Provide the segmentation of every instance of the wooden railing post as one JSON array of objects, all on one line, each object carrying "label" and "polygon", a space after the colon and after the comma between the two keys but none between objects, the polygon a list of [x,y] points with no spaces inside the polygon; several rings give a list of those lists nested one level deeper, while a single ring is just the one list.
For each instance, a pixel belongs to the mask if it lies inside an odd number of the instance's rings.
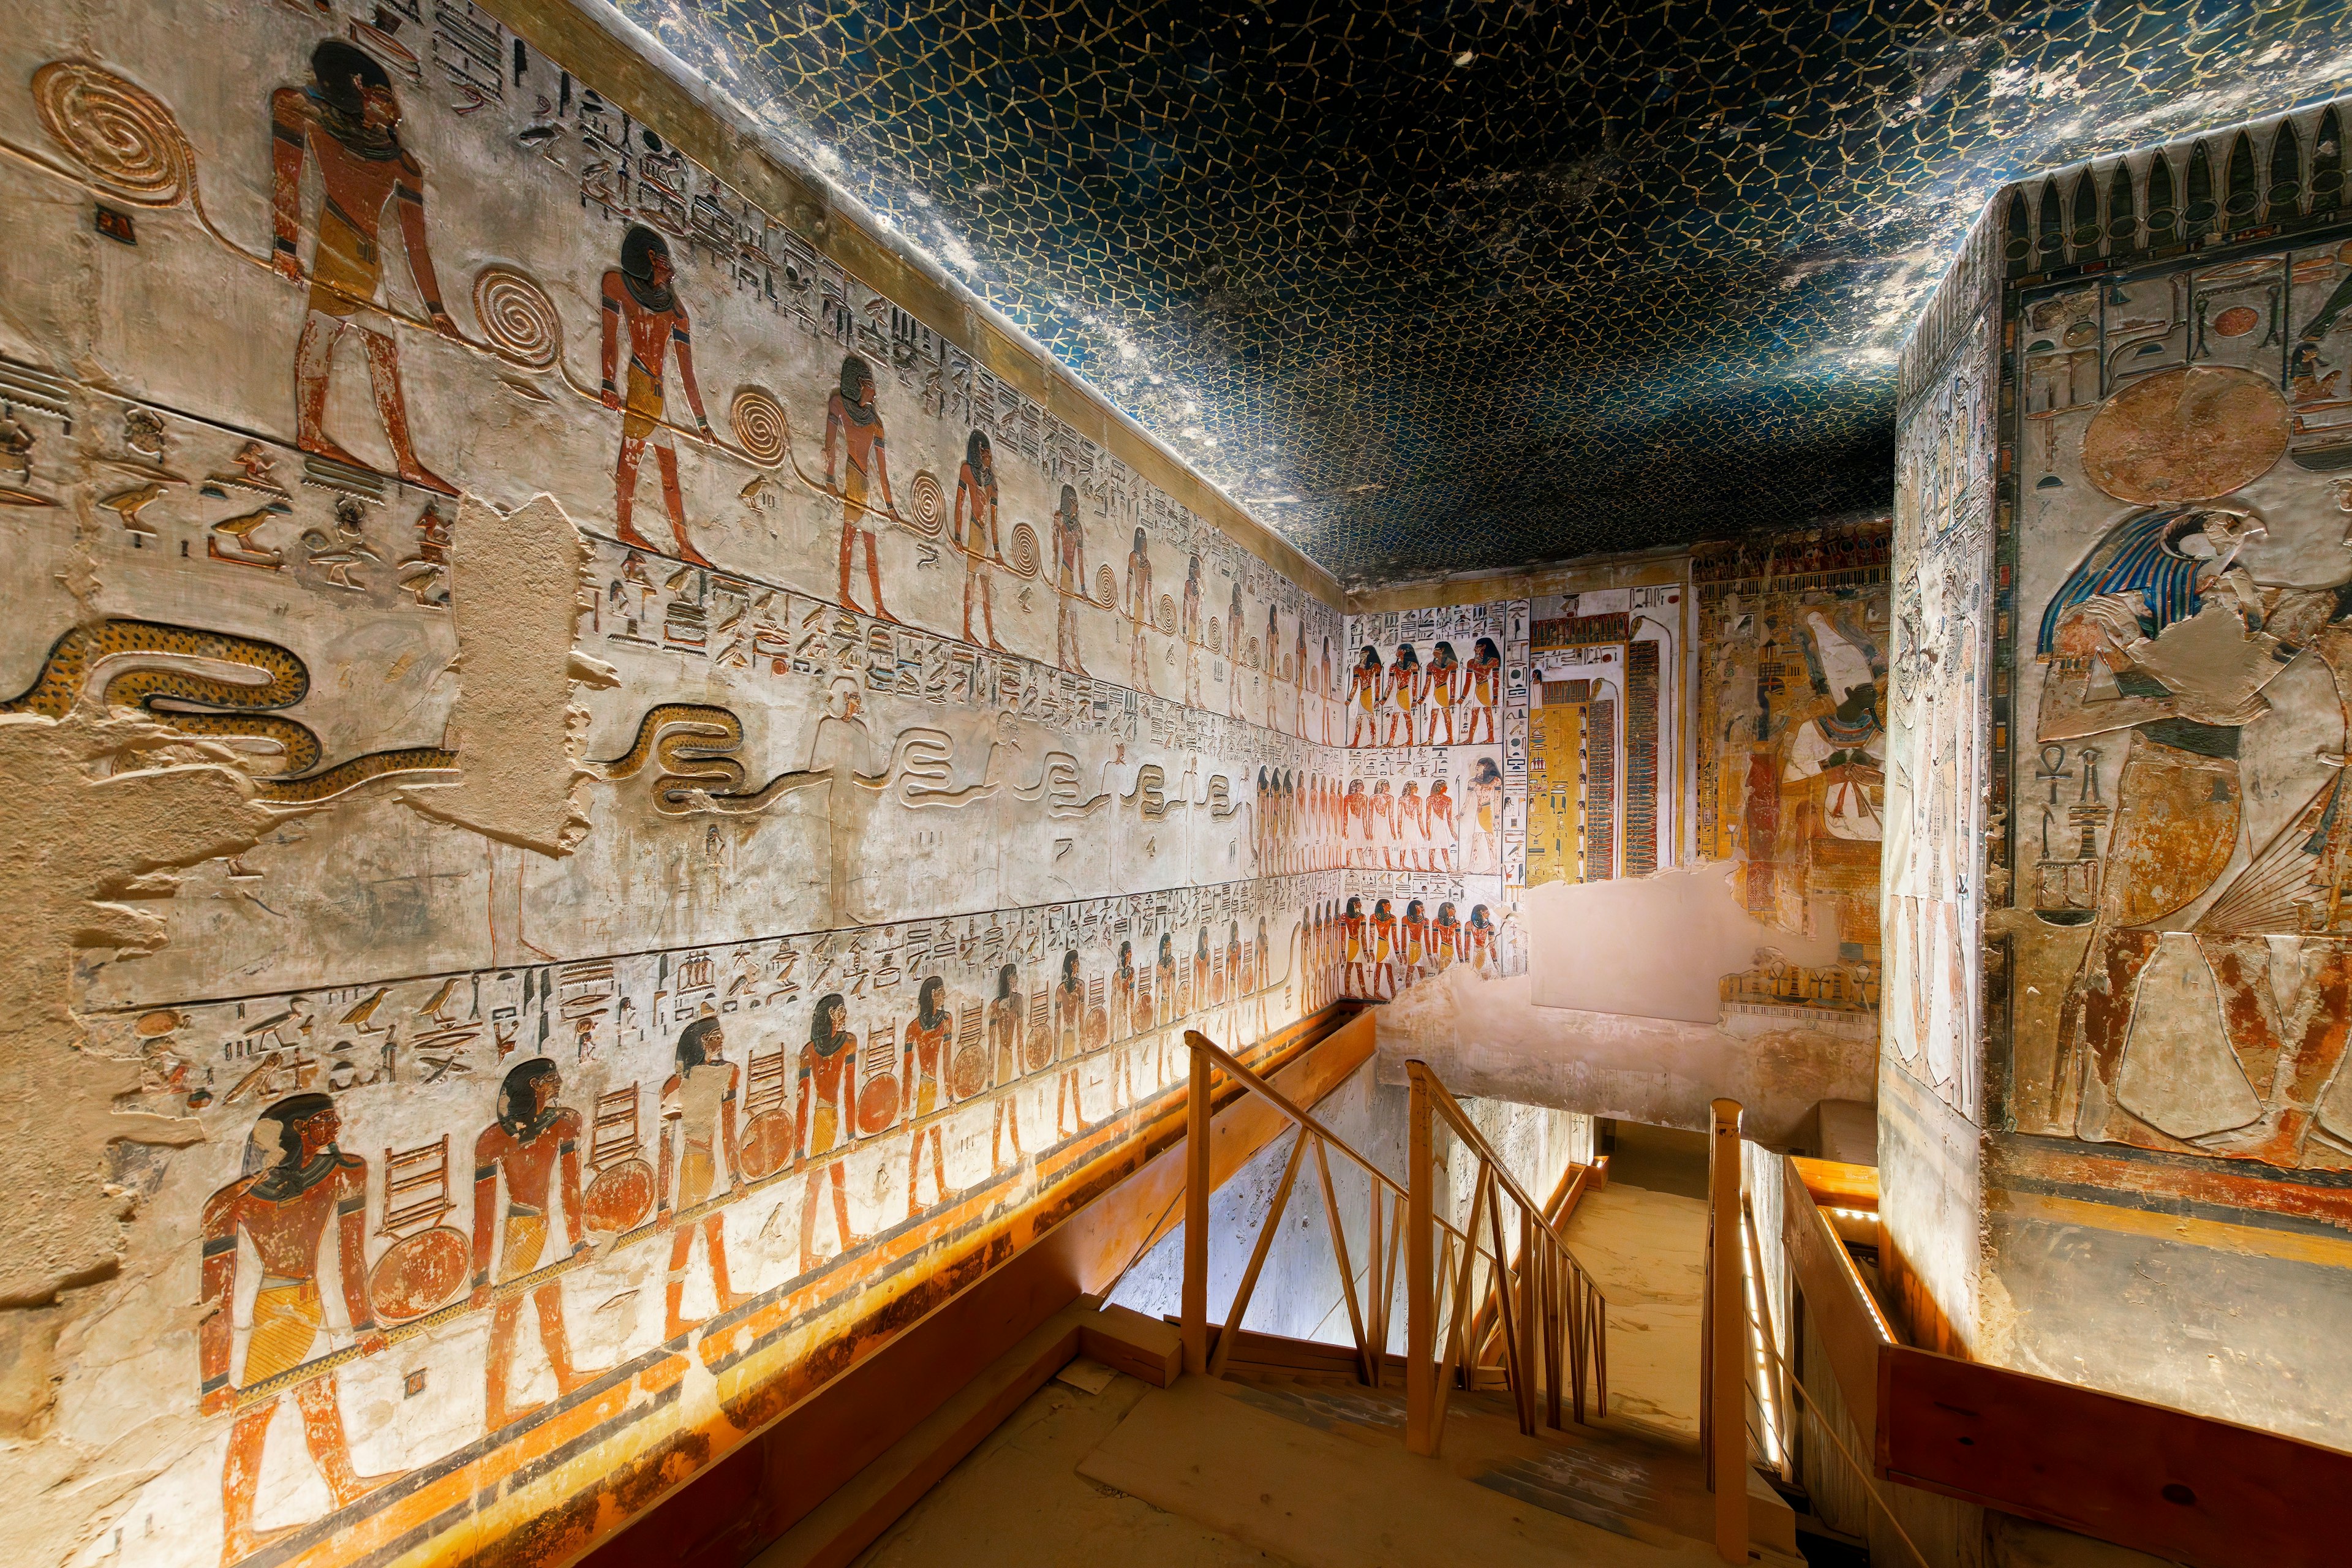
[{"label": "wooden railing post", "polygon": [[1433,1107],[1423,1077],[1426,1068],[1417,1062],[1410,1064],[1410,1119],[1406,1228],[1408,1339],[1406,1444],[1411,1452],[1430,1456],[1436,1451],[1438,1435],[1434,1429],[1436,1396],[1437,1284],[1434,1254]]},{"label": "wooden railing post", "polygon": [[1207,1318],[1209,1211],[1211,1190],[1210,1141],[1212,1063],[1204,1053],[1196,1048],[1189,1052],[1191,1062],[1185,1168],[1185,1218],[1181,1301],[1181,1342],[1184,1371],[1194,1373],[1206,1373],[1209,1361]]},{"label": "wooden railing post", "polygon": [[1715,1540],[1719,1557],[1727,1563],[1744,1564],[1748,1561],[1748,1447],[1744,1404],[1743,1344],[1746,1331],[1741,1224],[1741,1105],[1720,1098],[1713,1102],[1709,1151],[1709,1220],[1704,1355],[1706,1429],[1710,1484],[1715,1495]]}]

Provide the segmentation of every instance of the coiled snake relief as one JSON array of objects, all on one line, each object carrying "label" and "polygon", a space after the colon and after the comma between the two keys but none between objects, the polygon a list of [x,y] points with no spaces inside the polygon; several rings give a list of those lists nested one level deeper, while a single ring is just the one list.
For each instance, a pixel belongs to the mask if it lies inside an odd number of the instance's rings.
[{"label": "coiled snake relief", "polygon": [[[640,721],[632,745],[618,757],[587,763],[595,775],[611,782],[629,779],[654,763],[653,804],[663,816],[757,814],[785,795],[805,787],[835,783],[837,775],[830,767],[784,772],[756,790],[745,790],[746,772],[735,754],[744,742],[741,721],[728,709],[708,704],[666,703],[650,708]],[[878,794],[897,783],[899,803],[913,808],[957,805],[993,796],[1001,786],[994,779],[961,788],[954,787],[950,769],[954,742],[945,731],[916,726],[897,736],[888,764],[878,773],[849,773],[845,783]]]},{"label": "coiled snake relief", "polygon": [[57,639],[33,684],[15,699],[0,703],[0,712],[28,712],[59,720],[78,703],[100,664],[114,658],[199,659],[251,668],[265,679],[256,681],[229,680],[142,660],[105,681],[101,699],[109,708],[131,708],[186,735],[263,740],[278,746],[285,758],[281,773],[256,780],[260,798],[274,804],[311,804],[332,798],[376,778],[409,773],[455,770],[458,755],[443,748],[412,747],[369,753],[315,773],[323,751],[315,731],[276,711],[292,707],[307,696],[310,680],[304,660],[285,647],[256,639],[144,620],[113,619],[70,628]]},{"label": "coiled snake relief", "polygon": [[745,770],[734,755],[744,741],[740,719],[725,708],[706,704],[666,703],[650,708],[642,718],[630,748],[618,757],[588,764],[598,775],[612,782],[631,778],[653,760],[658,769],[653,783],[654,805],[664,816],[684,816],[710,811],[725,814],[753,814],[782,795],[806,784],[826,782],[830,774],[787,773],[757,791],[744,792]]}]

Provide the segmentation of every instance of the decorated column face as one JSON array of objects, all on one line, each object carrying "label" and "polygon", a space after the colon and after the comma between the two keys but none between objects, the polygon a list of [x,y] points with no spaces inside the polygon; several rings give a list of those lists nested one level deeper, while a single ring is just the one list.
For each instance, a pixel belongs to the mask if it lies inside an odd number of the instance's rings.
[{"label": "decorated column face", "polygon": [[[26,215],[0,353],[5,774],[79,848],[23,900],[36,1058],[61,1063],[59,1124],[89,1129],[41,1190],[89,1257],[20,1247],[11,1299],[104,1276],[65,1310],[95,1335],[58,1387],[58,1474],[150,1475],[106,1505],[122,1558],[154,1564],[362,1561],[391,1540],[445,1555],[490,1533],[593,1544],[551,1520],[623,1521],[629,1455],[725,1455],[797,1395],[814,1353],[861,1355],[873,1303],[938,1296],[1036,1205],[1067,1203],[1182,1092],[1178,1032],[1197,1026],[1262,1065],[1336,989],[1313,985],[1300,923],[1341,891],[1337,862],[1283,845],[1262,777],[1336,777],[1337,694],[1267,661],[1345,638],[1337,587],[1213,495],[1129,443],[998,376],[1021,353],[892,263],[870,280],[826,250],[764,163],[771,209],[679,152],[613,92],[476,11],[299,23],[205,4],[194,12],[37,7],[8,31],[0,195]],[[96,1539],[86,1490],[68,1485],[0,1542]],[[451,1515],[435,1480],[457,1463],[503,1500]],[[101,527],[58,526],[85,493]]]}]

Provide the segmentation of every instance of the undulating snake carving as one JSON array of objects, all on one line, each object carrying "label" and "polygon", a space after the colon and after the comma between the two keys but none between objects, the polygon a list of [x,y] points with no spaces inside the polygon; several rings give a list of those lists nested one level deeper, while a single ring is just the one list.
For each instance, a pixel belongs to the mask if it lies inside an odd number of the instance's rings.
[{"label": "undulating snake carving", "polygon": [[[277,712],[302,701],[310,679],[304,660],[286,647],[256,639],[140,619],[111,619],[70,628],[56,640],[33,684],[13,700],[0,702],[0,712],[26,712],[61,719],[79,701],[98,666],[110,659],[146,658],[106,679],[101,698],[109,707],[133,708],[173,729],[194,736],[256,738],[278,745],[286,761],[281,773],[256,780],[262,799],[276,804],[310,804],[334,797],[372,780],[394,774],[455,770],[459,763],[455,751],[428,747],[400,748],[362,755],[315,773],[323,751],[315,731]],[[265,679],[253,681],[233,681],[151,661],[160,659],[200,659],[250,668]]]},{"label": "undulating snake carving", "polygon": [[648,710],[641,721],[631,747],[619,757],[588,764],[601,778],[615,781],[630,778],[653,760],[658,770],[653,783],[654,805],[663,815],[684,816],[710,811],[746,815],[760,812],[779,796],[803,786],[830,781],[830,773],[783,773],[759,790],[744,792],[745,770],[734,755],[743,742],[740,719],[725,708],[706,704],[664,703]]}]

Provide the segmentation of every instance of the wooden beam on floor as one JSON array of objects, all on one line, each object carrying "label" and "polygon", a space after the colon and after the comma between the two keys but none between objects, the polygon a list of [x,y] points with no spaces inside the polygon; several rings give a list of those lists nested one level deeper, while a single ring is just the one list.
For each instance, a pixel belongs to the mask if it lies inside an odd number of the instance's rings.
[{"label": "wooden beam on floor", "polygon": [[2198,1568],[2314,1568],[2344,1563],[2352,1533],[2352,1453],[2081,1385],[1901,1343],[1813,1194],[1826,1191],[1844,1205],[1876,1189],[1848,1168],[1791,1159],[1784,1183],[1783,1237],[1793,1276],[1855,1426],[1872,1436],[1874,1477],[1993,1508]]}]

